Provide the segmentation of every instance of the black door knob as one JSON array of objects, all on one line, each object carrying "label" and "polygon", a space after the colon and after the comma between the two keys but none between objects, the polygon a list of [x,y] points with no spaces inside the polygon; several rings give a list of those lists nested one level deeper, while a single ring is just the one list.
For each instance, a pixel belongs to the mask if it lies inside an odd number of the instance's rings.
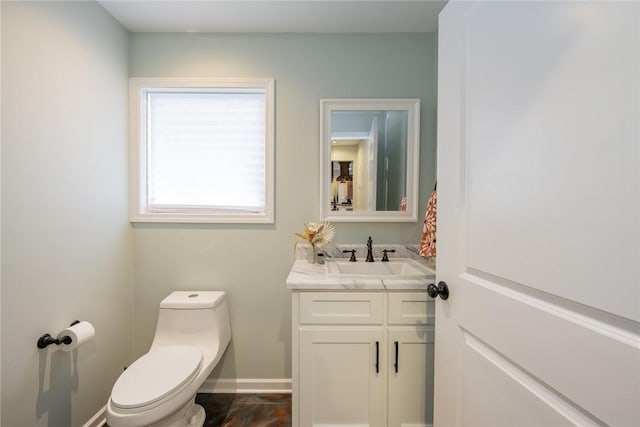
[{"label": "black door knob", "polygon": [[447,284],[442,281],[437,284],[439,285],[430,284],[427,289],[427,292],[430,297],[434,298],[439,295],[442,300],[447,300],[449,296],[449,290]]}]

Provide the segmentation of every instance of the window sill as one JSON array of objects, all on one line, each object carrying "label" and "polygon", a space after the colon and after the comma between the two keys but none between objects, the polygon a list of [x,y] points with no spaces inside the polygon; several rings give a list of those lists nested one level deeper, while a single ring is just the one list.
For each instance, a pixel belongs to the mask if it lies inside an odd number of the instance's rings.
[{"label": "window sill", "polygon": [[231,224],[274,224],[274,216],[263,213],[261,214],[243,214],[239,213],[229,214],[209,214],[195,213],[191,214],[183,213],[178,214],[174,213],[138,213],[131,216],[130,221],[133,223],[220,223]]}]

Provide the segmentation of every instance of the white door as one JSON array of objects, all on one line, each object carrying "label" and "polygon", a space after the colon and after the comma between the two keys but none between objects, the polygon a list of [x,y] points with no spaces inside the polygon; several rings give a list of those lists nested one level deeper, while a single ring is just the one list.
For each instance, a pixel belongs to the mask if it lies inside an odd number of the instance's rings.
[{"label": "white door", "polygon": [[640,426],[640,217],[639,112],[640,3],[631,2],[450,2],[440,15],[439,34],[438,147],[438,245],[437,280],[448,283],[450,298],[436,302],[435,385],[435,426],[522,426],[588,425]]}]

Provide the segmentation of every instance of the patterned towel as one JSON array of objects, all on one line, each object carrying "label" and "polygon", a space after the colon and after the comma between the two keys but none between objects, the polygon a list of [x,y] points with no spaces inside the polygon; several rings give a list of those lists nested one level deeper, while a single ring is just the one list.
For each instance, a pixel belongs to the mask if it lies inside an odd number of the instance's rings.
[{"label": "patterned towel", "polygon": [[436,256],[436,216],[437,192],[433,191],[429,198],[425,216],[422,237],[419,254],[425,257],[429,257]]}]

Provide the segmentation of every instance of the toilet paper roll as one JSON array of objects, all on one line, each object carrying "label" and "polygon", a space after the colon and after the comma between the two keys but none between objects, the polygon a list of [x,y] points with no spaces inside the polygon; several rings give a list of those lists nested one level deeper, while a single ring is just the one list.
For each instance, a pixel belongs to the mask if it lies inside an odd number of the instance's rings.
[{"label": "toilet paper roll", "polygon": [[95,334],[95,329],[88,321],[82,321],[60,332],[56,338],[61,339],[67,335],[72,341],[68,344],[64,344],[60,345],[60,349],[67,352],[73,350],[82,344],[92,339]]}]

